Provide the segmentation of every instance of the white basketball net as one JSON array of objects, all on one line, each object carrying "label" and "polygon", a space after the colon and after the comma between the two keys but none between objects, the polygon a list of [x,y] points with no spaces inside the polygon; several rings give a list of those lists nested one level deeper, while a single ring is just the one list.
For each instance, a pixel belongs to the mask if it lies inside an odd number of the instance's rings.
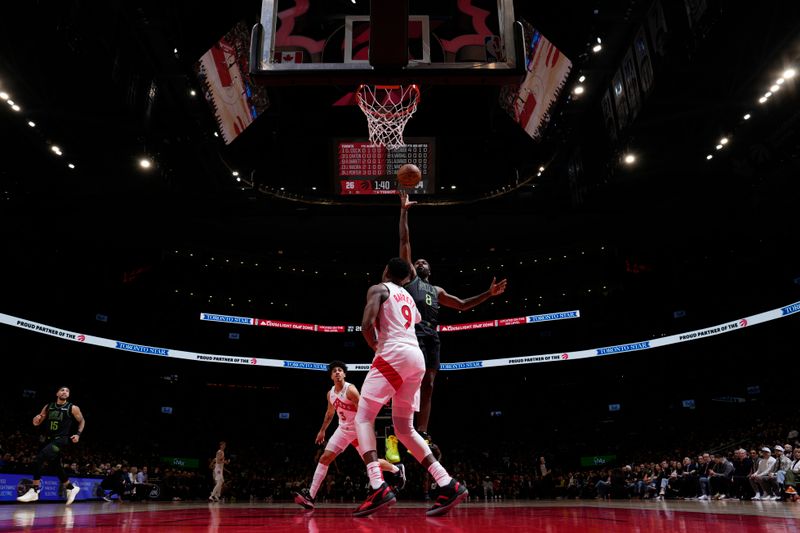
[{"label": "white basketball net", "polygon": [[356,92],[356,99],[368,122],[370,143],[387,147],[390,150],[405,146],[403,135],[404,127],[415,111],[420,100],[420,92],[417,85],[403,86],[370,86],[361,84]]}]

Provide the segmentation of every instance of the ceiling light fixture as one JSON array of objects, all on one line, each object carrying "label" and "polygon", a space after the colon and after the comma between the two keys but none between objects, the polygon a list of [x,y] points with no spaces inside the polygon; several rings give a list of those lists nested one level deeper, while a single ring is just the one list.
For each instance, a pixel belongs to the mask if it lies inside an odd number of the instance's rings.
[{"label": "ceiling light fixture", "polygon": [[780,85],[775,84],[770,87],[770,91],[774,93],[780,90]]},{"label": "ceiling light fixture", "polygon": [[706,157],[707,160],[711,160],[713,157],[713,155],[712,154],[708,154]]},{"label": "ceiling light fixture", "polygon": [[37,125],[32,121],[28,121],[27,125],[28,124],[30,127],[34,127]]},{"label": "ceiling light fixture", "polygon": [[600,52],[602,49],[602,45],[600,44],[596,44],[592,49],[593,52],[596,53]]},{"label": "ceiling light fixture", "polygon": [[719,144],[724,145],[726,145],[729,141],[729,139],[725,137],[724,137],[720,139]]},{"label": "ceiling light fixture", "polygon": [[723,145],[721,144],[717,144],[715,148],[717,149],[715,150],[719,150],[723,148]]},{"label": "ceiling light fixture", "polygon": [[634,163],[636,161],[636,157],[632,154],[627,154],[624,158],[624,162],[629,165]]},{"label": "ceiling light fixture", "polygon": [[139,166],[144,169],[148,169],[152,167],[152,163],[148,158],[143,158],[139,160]]},{"label": "ceiling light fixture", "polygon": [[578,81],[581,83],[582,83],[586,80],[586,76],[584,75],[582,75],[580,76]]},{"label": "ceiling light fixture", "polygon": [[788,79],[793,77],[797,74],[794,68],[789,68],[783,72],[783,78]]},{"label": "ceiling light fixture", "polygon": [[573,89],[573,93],[577,95],[583,94],[585,89],[584,88],[583,86],[579,85]]},{"label": "ceiling light fixture", "polygon": [[18,105],[15,104],[11,106],[14,111],[17,112],[21,111],[21,107]]},{"label": "ceiling light fixture", "polygon": [[4,92],[0,92],[0,99],[4,100],[8,100],[10,97],[11,96],[7,93],[3,91]]},{"label": "ceiling light fixture", "polygon": [[763,97],[759,98],[758,102],[763,104],[764,103],[767,101],[767,98],[762,96]]},{"label": "ceiling light fixture", "polygon": [[751,117],[752,116],[748,113],[749,114],[745,114],[743,117],[744,120],[749,120]]}]

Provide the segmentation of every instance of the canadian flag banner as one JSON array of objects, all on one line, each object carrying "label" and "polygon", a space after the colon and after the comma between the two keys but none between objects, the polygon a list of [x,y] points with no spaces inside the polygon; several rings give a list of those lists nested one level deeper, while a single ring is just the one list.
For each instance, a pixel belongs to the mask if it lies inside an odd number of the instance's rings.
[{"label": "canadian flag banner", "polygon": [[294,63],[298,64],[303,63],[303,51],[277,51],[274,53],[273,62],[276,63]]}]

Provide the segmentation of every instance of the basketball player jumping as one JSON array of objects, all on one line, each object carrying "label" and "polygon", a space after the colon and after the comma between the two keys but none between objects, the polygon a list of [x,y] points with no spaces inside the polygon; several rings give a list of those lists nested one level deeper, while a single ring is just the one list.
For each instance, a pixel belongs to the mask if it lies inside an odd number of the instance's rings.
[{"label": "basketball player jumping", "polygon": [[[63,450],[69,443],[78,443],[85,426],[85,420],[78,406],[68,401],[70,394],[69,387],[60,387],[57,392],[57,400],[44,406],[40,413],[33,418],[33,426],[39,426],[44,422],[47,435],[47,443],[38,454],[33,464],[33,486],[24,494],[16,499],[21,502],[32,502],[38,500],[41,487],[41,473],[43,465],[46,461],[54,466],[57,476],[66,489],[66,505],[72,504],[80,488],[72,484],[63,468],[60,457]],[[77,429],[73,434],[72,427],[74,420],[79,424]]]},{"label": "basketball player jumping", "polygon": [[488,290],[478,295],[465,299],[449,294],[442,287],[430,285],[429,278],[432,271],[427,260],[420,258],[413,262],[411,253],[408,222],[408,209],[417,203],[409,200],[408,194],[404,191],[400,191],[401,208],[399,229],[400,243],[400,255],[411,267],[410,282],[403,286],[412,296],[422,317],[415,327],[415,331],[419,346],[425,357],[426,370],[422,381],[419,413],[417,417],[417,431],[430,443],[432,441],[427,433],[431,409],[431,404],[434,381],[440,367],[440,342],[437,329],[438,321],[438,312],[440,305],[462,311],[468,310],[505,291],[507,280],[497,282],[494,277]]},{"label": "basketball player jumping", "polygon": [[[354,421],[360,398],[358,389],[352,384],[345,381],[347,366],[341,361],[333,361],[327,366],[334,385],[326,395],[328,405],[322,426],[316,437],[316,444],[322,444],[325,440],[325,433],[333,419],[334,413],[338,414],[339,424],[320,458],[313,476],[310,489],[304,488],[295,495],[294,501],[307,509],[313,509],[317,493],[327,474],[329,466],[342,451],[352,444],[358,452],[359,456],[363,456],[363,451],[359,444],[355,430]],[[406,481],[404,465],[400,464],[396,466],[383,459],[379,459],[381,470],[391,474],[393,487],[397,490],[401,490],[404,486]]]},{"label": "basketball player jumping", "polygon": [[375,353],[370,369],[362,386],[361,398],[355,420],[356,429],[366,465],[371,490],[366,500],[354,511],[354,517],[366,516],[396,501],[396,495],[383,479],[377,456],[374,422],[383,405],[392,400],[392,420],[397,437],[437,482],[438,494],[432,507],[425,513],[429,516],[442,515],[468,495],[466,486],[450,477],[446,470],[434,457],[428,445],[413,427],[413,413],[419,406],[420,385],[425,371],[425,361],[412,326],[422,319],[413,298],[402,286],[412,272],[406,259],[396,257],[389,261],[382,275],[383,282],[369,288],[362,321],[362,333],[368,345]]},{"label": "basketball player jumping", "polygon": [[226,441],[221,441],[219,444],[219,448],[213,460],[213,478],[215,482],[215,485],[209,497],[209,501],[219,502],[221,498],[221,493],[224,482],[224,466],[230,463],[230,460],[225,458]]}]

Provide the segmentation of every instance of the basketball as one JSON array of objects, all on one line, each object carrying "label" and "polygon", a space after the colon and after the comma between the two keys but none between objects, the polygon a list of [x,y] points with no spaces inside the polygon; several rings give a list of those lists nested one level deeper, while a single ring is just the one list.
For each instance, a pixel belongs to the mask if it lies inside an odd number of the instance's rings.
[{"label": "basketball", "polygon": [[397,180],[400,187],[407,188],[413,188],[420,182],[422,177],[420,169],[415,164],[404,164],[399,169],[397,173]]}]

